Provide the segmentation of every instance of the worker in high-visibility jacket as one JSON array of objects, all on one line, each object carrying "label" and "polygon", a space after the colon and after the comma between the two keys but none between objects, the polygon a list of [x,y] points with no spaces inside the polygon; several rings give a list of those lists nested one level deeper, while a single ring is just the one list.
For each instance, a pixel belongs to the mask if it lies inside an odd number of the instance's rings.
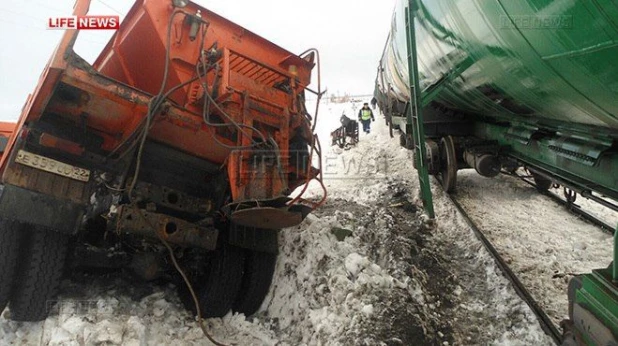
[{"label": "worker in high-visibility jacket", "polygon": [[371,133],[370,132],[371,122],[376,120],[375,119],[372,111],[370,108],[368,103],[364,103],[363,107],[359,110],[358,117],[359,121],[361,122],[363,126],[363,131],[367,134]]}]

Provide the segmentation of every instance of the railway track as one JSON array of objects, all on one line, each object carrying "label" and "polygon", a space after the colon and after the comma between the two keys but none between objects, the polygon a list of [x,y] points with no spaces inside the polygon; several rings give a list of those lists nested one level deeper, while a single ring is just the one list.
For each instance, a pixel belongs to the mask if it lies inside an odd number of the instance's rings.
[{"label": "railway track", "polygon": [[501,255],[487,238],[483,232],[469,216],[465,210],[455,197],[449,194],[446,194],[451,201],[455,206],[478,238],[494,259],[500,269],[513,286],[517,293],[526,303],[537,317],[542,328],[554,341],[556,345],[561,345],[562,341],[562,334],[559,329],[551,320],[516,275],[511,269]]},{"label": "railway track", "polygon": [[[564,198],[553,192],[548,190],[544,191],[539,191],[540,193],[548,197],[560,205],[564,206],[567,211],[599,227],[603,231],[612,235],[616,232],[616,227],[609,224],[597,217],[589,213],[575,203],[575,199]],[[536,184],[527,176],[522,176],[514,174],[506,174],[512,176],[513,176],[522,180],[528,184],[538,189]],[[571,190],[567,190],[574,194],[577,194]]]},{"label": "railway track", "polygon": [[[554,324],[551,319],[545,312],[506,262],[502,256],[488,239],[483,232],[471,218],[463,207],[454,196],[450,194],[446,194],[451,201],[455,206],[478,238],[494,259],[502,272],[511,283],[519,296],[523,299],[537,317],[542,328],[554,341],[556,345],[562,345],[562,333],[559,327]],[[574,199],[564,198],[550,191],[538,191],[560,205],[564,206],[566,210],[575,215],[582,218],[598,227],[603,231],[610,234],[614,233],[614,228],[602,220],[582,209],[581,207],[574,203]],[[515,174],[506,174],[516,177],[537,188],[537,185],[526,176],[522,176]]]}]

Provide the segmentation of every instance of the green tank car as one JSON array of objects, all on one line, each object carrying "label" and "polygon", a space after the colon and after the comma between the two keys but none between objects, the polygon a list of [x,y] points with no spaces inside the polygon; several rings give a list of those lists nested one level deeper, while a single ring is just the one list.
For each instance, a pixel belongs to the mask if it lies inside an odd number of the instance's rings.
[{"label": "green tank car", "polygon": [[[393,14],[390,31],[379,64],[374,95],[390,126],[401,129],[401,145],[425,154],[414,162],[439,179],[447,192],[455,190],[458,169],[473,168],[481,175],[491,177],[523,167],[529,170],[538,188],[545,191],[555,183],[618,211],[618,190],[618,3],[614,1],[582,0],[399,0]],[[571,326],[581,345],[618,345],[618,261],[615,257],[613,266],[573,279],[569,293]],[[421,121],[422,127],[415,127],[415,121]],[[418,66],[412,72],[407,66]]]}]

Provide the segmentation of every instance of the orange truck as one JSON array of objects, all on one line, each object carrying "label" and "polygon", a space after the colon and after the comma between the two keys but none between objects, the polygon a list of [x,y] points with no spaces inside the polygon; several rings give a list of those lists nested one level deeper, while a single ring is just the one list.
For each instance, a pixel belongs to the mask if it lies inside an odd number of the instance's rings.
[{"label": "orange truck", "polygon": [[[300,224],[306,215],[323,202],[290,197],[294,190],[302,190],[313,178],[321,182],[320,168],[312,165],[320,156],[319,144],[313,132],[315,119],[305,106],[305,93],[322,94],[309,88],[314,67],[319,65],[319,55],[313,48],[302,54],[292,53],[206,9],[185,0],[138,0],[92,66],[72,50],[79,31],[67,30],[24,107],[13,136],[8,140],[0,166],[2,189],[0,200],[0,311],[9,305],[13,321],[36,321],[47,317],[65,265],[124,268],[147,280],[164,279],[175,281],[187,307],[207,317],[224,315],[230,310],[250,315],[258,309],[271,284],[277,256],[279,229]],[[87,15],[90,0],[77,0],[73,15]]]},{"label": "orange truck", "polygon": [[5,122],[0,122],[0,157],[2,156],[10,139],[10,138],[13,133],[15,129],[16,124],[15,123]]}]

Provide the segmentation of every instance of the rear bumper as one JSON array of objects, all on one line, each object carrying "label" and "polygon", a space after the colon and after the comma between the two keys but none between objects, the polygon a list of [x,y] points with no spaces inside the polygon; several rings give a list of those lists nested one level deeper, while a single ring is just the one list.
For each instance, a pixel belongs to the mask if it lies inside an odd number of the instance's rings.
[{"label": "rear bumper", "polygon": [[60,232],[68,234],[75,234],[80,224],[86,208],[80,204],[66,200],[59,199],[54,197],[29,190],[12,185],[0,185],[0,218],[14,220],[48,228]]}]

